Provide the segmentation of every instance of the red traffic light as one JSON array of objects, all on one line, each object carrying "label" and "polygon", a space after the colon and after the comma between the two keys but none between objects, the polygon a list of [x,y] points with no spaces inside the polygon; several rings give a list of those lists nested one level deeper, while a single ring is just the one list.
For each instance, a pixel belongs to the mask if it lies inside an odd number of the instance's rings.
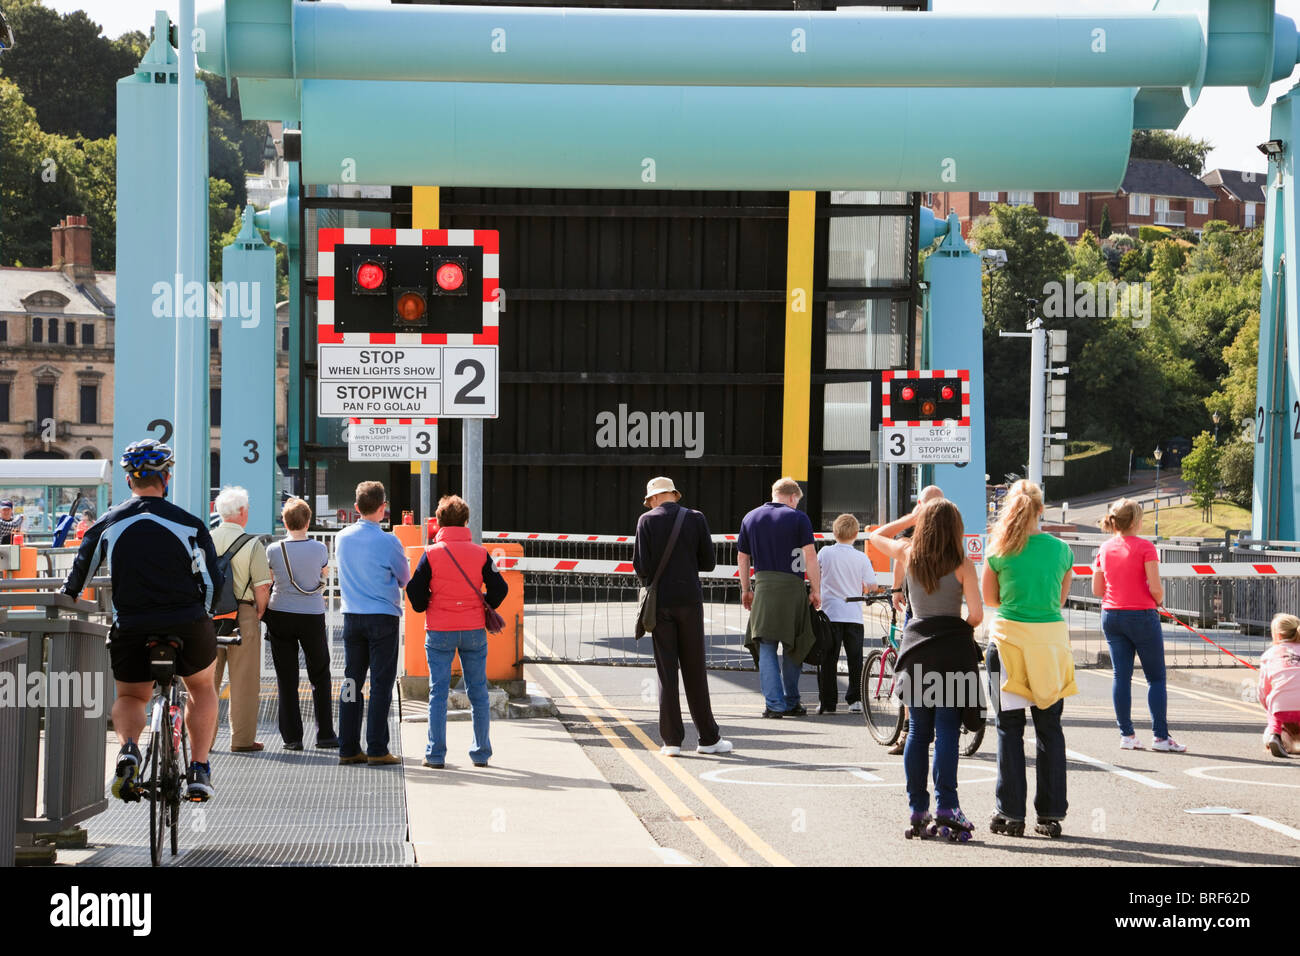
[{"label": "red traffic light", "polygon": [[376,290],[385,282],[386,272],[381,265],[372,261],[367,261],[357,269],[355,278],[358,286],[367,290]]},{"label": "red traffic light", "polygon": [[460,289],[466,280],[464,270],[460,264],[453,262],[445,262],[438,267],[435,274],[435,279],[438,285],[442,290],[450,292]]},{"label": "red traffic light", "polygon": [[952,400],[955,396],[955,392],[953,387],[949,385],[944,385],[941,390],[941,398],[946,401]]},{"label": "red traffic light", "polygon": [[911,401],[915,399],[916,395],[915,389],[912,386],[908,385],[901,388],[900,397],[903,401]]},{"label": "red traffic light", "polygon": [[425,317],[427,306],[424,296],[416,292],[408,291],[401,294],[397,299],[395,305],[395,311],[399,320],[409,323],[419,322]]}]

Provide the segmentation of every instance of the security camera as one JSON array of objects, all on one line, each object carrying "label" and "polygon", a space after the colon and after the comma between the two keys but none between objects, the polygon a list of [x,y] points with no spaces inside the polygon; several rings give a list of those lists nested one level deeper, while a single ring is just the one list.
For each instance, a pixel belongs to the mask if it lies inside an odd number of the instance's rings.
[{"label": "security camera", "polygon": [[1007,263],[1007,255],[1005,250],[999,249],[985,249],[980,253],[982,261],[991,269],[997,270],[1005,267]]}]

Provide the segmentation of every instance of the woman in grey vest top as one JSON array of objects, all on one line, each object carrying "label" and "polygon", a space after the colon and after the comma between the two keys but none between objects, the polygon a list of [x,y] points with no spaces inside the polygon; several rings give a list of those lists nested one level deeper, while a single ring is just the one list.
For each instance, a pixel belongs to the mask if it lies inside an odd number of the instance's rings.
[{"label": "woman in grey vest top", "polygon": [[311,507],[302,499],[290,498],[281,512],[288,536],[267,548],[267,556],[273,580],[271,597],[265,617],[279,691],[279,728],[286,750],[303,750],[303,728],[299,702],[299,646],[303,652],[311,685],[317,728],[316,747],[335,748],[338,744],[333,722],[332,697],[324,588],[328,573],[328,549],[322,542],[308,539],[307,531],[311,518]]}]

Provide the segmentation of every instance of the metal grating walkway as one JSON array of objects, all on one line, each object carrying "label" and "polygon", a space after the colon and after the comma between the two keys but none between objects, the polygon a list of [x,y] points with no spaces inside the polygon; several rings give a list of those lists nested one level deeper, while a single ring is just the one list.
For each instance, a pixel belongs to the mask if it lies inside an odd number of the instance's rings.
[{"label": "metal grating walkway", "polygon": [[[317,750],[309,745],[301,752],[284,752],[276,725],[277,698],[274,680],[262,680],[258,738],[267,748],[258,754],[231,754],[226,699],[221,702],[219,733],[211,760],[217,796],[207,804],[181,804],[180,852],[174,859],[164,850],[164,866],[414,866],[414,854],[408,838],[403,766],[338,766],[337,750]],[[83,866],[148,866],[148,805],[113,802],[105,813],[85,821],[91,847],[99,847],[79,862]],[[304,681],[299,690],[307,741],[313,741],[315,732],[309,686]],[[396,698],[390,713],[390,750],[402,755]],[[333,692],[337,719],[338,681]]]}]

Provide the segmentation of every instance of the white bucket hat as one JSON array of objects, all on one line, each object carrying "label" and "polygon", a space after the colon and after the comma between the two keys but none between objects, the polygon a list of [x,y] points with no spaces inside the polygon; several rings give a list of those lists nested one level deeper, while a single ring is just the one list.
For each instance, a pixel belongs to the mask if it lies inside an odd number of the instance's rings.
[{"label": "white bucket hat", "polygon": [[657,477],[650,480],[647,484],[646,493],[643,504],[648,506],[651,497],[666,492],[670,492],[674,494],[679,501],[681,497],[681,493],[676,489],[672,480],[666,477]]}]

